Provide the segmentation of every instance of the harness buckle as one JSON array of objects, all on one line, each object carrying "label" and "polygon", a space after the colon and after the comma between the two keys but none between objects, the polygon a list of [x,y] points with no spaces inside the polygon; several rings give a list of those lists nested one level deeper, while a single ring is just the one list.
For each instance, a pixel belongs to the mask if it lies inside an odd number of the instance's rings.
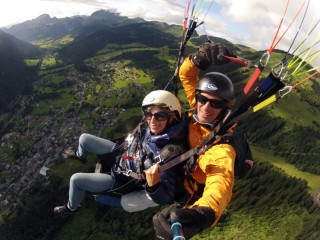
[{"label": "harness buckle", "polygon": [[160,155],[161,154],[158,155],[153,158],[154,162],[159,163],[161,163],[163,160]]},{"label": "harness buckle", "polygon": [[131,177],[139,180],[144,179],[145,179],[144,175],[139,173],[134,172],[131,170],[127,170],[124,174]]},{"label": "harness buckle", "polygon": [[134,138],[133,134],[130,133],[125,140],[129,146],[131,144]]}]

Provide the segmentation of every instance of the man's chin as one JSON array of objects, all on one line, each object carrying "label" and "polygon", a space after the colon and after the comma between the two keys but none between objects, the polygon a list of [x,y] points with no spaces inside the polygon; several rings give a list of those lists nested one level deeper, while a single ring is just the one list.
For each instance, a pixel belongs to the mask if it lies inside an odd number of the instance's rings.
[{"label": "man's chin", "polygon": [[213,120],[209,117],[199,117],[199,121],[203,123],[211,123],[212,121]]}]

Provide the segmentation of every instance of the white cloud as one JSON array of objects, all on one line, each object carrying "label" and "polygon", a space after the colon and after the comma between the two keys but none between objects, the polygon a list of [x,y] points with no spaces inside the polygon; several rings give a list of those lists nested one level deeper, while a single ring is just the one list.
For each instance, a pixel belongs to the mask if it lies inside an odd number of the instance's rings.
[{"label": "white cloud", "polygon": [[[227,0],[217,0],[216,2],[221,5],[221,17],[225,22],[225,27],[226,31],[221,32],[221,36],[234,42],[244,44],[252,47],[258,50],[268,49],[269,48],[276,33],[277,28],[283,16],[287,1],[270,0],[268,1],[249,1]],[[291,53],[306,37],[319,18],[320,1],[316,0],[311,0],[308,8],[307,13],[296,39],[291,49]],[[287,51],[289,47],[296,35],[303,18],[308,1],[305,1],[305,5],[301,10],[298,16],[281,41],[278,43],[277,48]],[[285,31],[304,1],[300,0],[292,0],[288,6],[287,11],[282,23],[280,30],[276,39],[276,43]],[[320,23],[313,33],[309,35],[307,39],[303,45],[307,47],[314,43],[320,32]],[[319,55],[317,58],[313,60],[313,64],[317,67],[320,63]],[[313,49],[314,52],[320,49],[319,43]]]}]

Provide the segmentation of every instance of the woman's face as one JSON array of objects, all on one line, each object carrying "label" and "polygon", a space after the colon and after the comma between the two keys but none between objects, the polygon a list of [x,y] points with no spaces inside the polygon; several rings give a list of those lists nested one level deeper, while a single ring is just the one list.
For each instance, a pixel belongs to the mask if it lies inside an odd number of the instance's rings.
[{"label": "woman's face", "polygon": [[167,125],[170,115],[158,106],[154,106],[146,112],[144,112],[145,117],[146,117],[148,125],[149,126],[152,133],[156,135],[157,135],[163,132]]}]

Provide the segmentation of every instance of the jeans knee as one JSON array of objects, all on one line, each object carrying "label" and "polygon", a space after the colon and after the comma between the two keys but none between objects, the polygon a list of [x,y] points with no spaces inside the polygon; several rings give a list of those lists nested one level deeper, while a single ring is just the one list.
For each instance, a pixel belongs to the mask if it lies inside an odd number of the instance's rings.
[{"label": "jeans knee", "polygon": [[91,135],[86,133],[82,133],[79,138],[79,144],[82,145],[91,137]]},{"label": "jeans knee", "polygon": [[78,181],[80,180],[81,174],[82,173],[76,173],[72,175],[70,179],[70,186],[76,186]]}]

